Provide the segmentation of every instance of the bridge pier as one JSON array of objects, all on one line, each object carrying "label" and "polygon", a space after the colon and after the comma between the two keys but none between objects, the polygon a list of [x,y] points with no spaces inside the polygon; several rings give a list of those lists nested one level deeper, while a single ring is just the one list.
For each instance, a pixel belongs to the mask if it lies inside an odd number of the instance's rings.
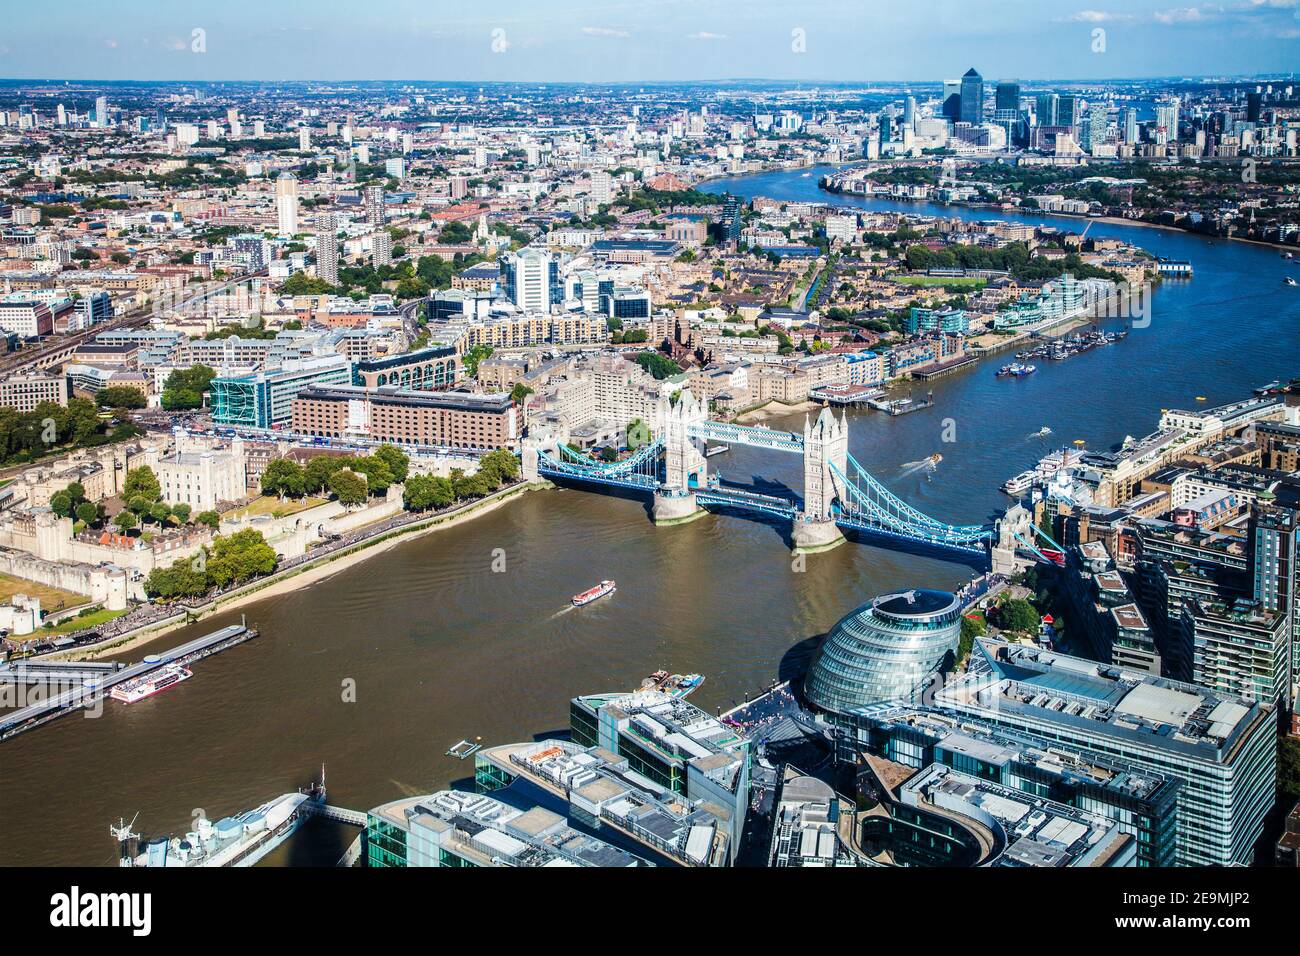
[{"label": "bridge pier", "polygon": [[795,518],[792,528],[793,553],[802,554],[818,553],[831,550],[846,542],[845,538],[834,520],[813,518],[801,514]]},{"label": "bridge pier", "polygon": [[705,515],[706,511],[698,505],[695,494],[691,492],[680,493],[670,489],[659,488],[654,492],[652,510],[652,520],[656,526],[669,526],[687,523]]}]

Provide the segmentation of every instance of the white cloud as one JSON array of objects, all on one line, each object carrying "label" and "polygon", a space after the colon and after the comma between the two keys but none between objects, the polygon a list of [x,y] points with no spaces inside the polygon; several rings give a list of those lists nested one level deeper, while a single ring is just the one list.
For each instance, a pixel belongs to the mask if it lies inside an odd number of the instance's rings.
[{"label": "white cloud", "polygon": [[1162,24],[1169,25],[1188,23],[1200,23],[1212,18],[1213,13],[1208,13],[1206,7],[1180,7],[1154,12],[1152,16],[1155,21]]},{"label": "white cloud", "polygon": [[585,26],[581,28],[583,33],[592,36],[610,37],[625,38],[630,37],[630,33],[624,30],[604,27]]},{"label": "white cloud", "polygon": [[1076,22],[1082,22],[1095,23],[1108,22],[1116,19],[1116,15],[1107,11],[1089,10],[1083,10],[1071,16],[1069,19]]},{"label": "white cloud", "polygon": [[702,31],[688,35],[687,39],[706,41],[720,40],[727,39],[726,35],[704,31]]}]

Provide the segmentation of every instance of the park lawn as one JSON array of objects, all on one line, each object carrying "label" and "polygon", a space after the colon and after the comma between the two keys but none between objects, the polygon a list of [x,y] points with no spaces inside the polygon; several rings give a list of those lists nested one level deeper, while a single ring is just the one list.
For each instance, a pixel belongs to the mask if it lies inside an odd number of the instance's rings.
[{"label": "park lawn", "polygon": [[42,611],[51,611],[85,604],[90,601],[87,596],[7,575],[0,574],[0,603],[8,603],[17,593],[40,599]]},{"label": "park lawn", "polygon": [[953,277],[918,275],[900,275],[891,277],[899,283],[916,286],[943,286],[981,288],[988,282],[985,278],[968,276]]},{"label": "park lawn", "polygon": [[282,501],[276,496],[264,496],[254,500],[248,505],[223,514],[224,518],[232,519],[272,515],[288,516],[326,503],[329,499],[308,496],[298,499],[287,499]]},{"label": "park lawn", "polygon": [[83,616],[73,616],[61,622],[58,626],[51,628],[41,627],[30,635],[25,635],[24,639],[28,640],[55,635],[61,635],[104,624],[126,614],[127,610],[112,611],[101,608]]}]

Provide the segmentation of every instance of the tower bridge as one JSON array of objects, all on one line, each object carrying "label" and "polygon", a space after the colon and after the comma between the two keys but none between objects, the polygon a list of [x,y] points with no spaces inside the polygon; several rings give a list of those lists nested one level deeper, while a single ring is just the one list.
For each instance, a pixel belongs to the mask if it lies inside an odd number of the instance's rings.
[{"label": "tower bridge", "polygon": [[[842,528],[863,533],[885,544],[924,546],[959,553],[965,561],[972,557],[987,558],[1005,536],[990,525],[952,525],[928,516],[889,491],[848,453],[848,416],[824,408],[815,420],[806,420],[802,433],[710,421],[705,410],[689,391],[682,392],[678,402],[661,410],[655,439],[622,461],[607,464],[565,444],[544,445],[529,438],[524,445],[524,474],[531,479],[548,477],[645,492],[653,496],[652,516],[656,524],[670,525],[695,520],[709,506],[756,513],[791,520],[794,549],[803,552],[825,551],[844,542]],[[803,463],[803,497],[774,495],[722,484],[716,476],[710,476],[704,451],[709,440],[802,455]]]}]

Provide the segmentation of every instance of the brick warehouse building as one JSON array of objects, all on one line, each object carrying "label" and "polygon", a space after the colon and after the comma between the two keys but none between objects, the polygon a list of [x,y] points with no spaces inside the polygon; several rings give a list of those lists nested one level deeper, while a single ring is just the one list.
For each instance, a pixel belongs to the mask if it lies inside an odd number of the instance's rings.
[{"label": "brick warehouse building", "polygon": [[522,411],[507,394],[475,394],[456,392],[432,392],[386,387],[367,389],[355,386],[313,386],[302,390],[292,404],[292,429],[299,433],[332,438],[362,437],[385,442],[480,450],[517,447],[522,430]]}]

